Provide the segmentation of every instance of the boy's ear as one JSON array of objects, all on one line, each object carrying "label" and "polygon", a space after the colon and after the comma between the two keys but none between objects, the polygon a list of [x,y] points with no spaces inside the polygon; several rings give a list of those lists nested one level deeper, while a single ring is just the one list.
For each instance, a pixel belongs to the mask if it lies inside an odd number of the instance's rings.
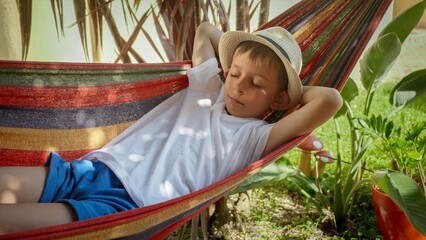
[{"label": "boy's ear", "polygon": [[273,110],[285,110],[288,105],[290,101],[288,93],[285,91],[281,91],[279,94],[278,93],[274,102],[270,107]]}]

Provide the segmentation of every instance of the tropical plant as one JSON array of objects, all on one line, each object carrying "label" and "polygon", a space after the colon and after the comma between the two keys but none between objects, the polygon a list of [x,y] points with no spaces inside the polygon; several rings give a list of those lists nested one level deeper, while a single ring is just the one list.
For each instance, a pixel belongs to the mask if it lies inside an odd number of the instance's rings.
[{"label": "tropical plant", "polygon": [[[349,123],[351,135],[352,163],[347,176],[345,182],[340,181],[341,155],[339,152],[337,159],[336,187],[334,191],[334,211],[337,223],[346,218],[347,212],[351,205],[355,203],[354,194],[359,186],[363,183],[369,182],[369,179],[363,178],[363,168],[366,164],[366,160],[364,156],[374,137],[365,130],[365,122],[360,119],[370,119],[369,123],[385,135],[389,136],[393,123],[383,123],[384,118],[375,116],[370,110],[375,92],[400,53],[401,45],[418,22],[423,13],[426,6],[426,1],[423,1],[404,12],[393,21],[382,31],[374,44],[368,49],[360,63],[361,79],[362,84],[367,91],[364,108],[363,117],[354,116],[353,112],[347,99],[345,103],[346,111],[346,118]],[[417,85],[425,75],[419,76],[418,71],[402,79],[392,93],[391,100],[396,98],[393,96],[402,95],[401,86],[414,86],[418,89],[425,85]],[[419,94],[404,98],[398,98],[399,110],[406,104],[400,104],[403,102],[413,101],[421,96]],[[348,91],[353,94],[358,91],[353,89]],[[347,88],[355,88],[356,85],[352,84]],[[419,91],[424,93],[425,89]],[[405,140],[400,139],[400,143]],[[343,189],[342,193],[339,189]]]},{"label": "tropical plant", "polygon": [[[375,92],[395,62],[401,51],[401,45],[421,18],[426,6],[426,1],[422,1],[404,12],[392,21],[384,28],[375,42],[365,53],[360,62],[361,82],[367,93],[364,103],[363,116],[356,116],[351,106],[351,101],[360,94],[357,85],[353,79],[349,79],[341,92],[344,99],[344,105],[334,118],[337,146],[336,169],[331,186],[322,185],[317,179],[310,178],[293,169],[284,169],[277,162],[266,169],[266,174],[262,172],[242,186],[245,190],[275,181],[287,177],[301,189],[302,194],[306,196],[321,208],[334,213],[334,225],[340,231],[344,229],[352,207],[356,202],[358,189],[364,184],[371,183],[371,179],[365,177],[364,170],[367,164],[365,154],[375,138],[366,130],[363,119],[370,119],[374,118],[370,110]],[[425,92],[424,70],[410,74],[399,82],[390,96],[393,102],[398,104],[398,110],[403,108],[404,104],[419,98]],[[350,156],[343,156],[341,149],[342,141],[341,137],[344,130],[350,132]],[[350,129],[341,129],[338,118],[344,116]],[[343,172],[342,162],[350,162],[346,176]],[[282,168],[283,172],[275,171]],[[414,90],[418,94],[412,94]],[[382,129],[386,131],[386,126]],[[406,93],[411,90],[410,94]],[[423,140],[420,144],[424,144]]]},{"label": "tropical plant", "polygon": [[[405,214],[412,225],[420,232],[426,236],[426,215],[420,213],[426,212],[426,181],[424,167],[422,163],[426,158],[426,121],[420,121],[412,125],[405,130],[398,126],[387,116],[384,117],[380,114],[371,116],[367,119],[360,119],[360,123],[375,139],[379,139],[390,160],[390,170],[379,170],[375,171],[372,177],[373,182],[385,193],[389,196],[392,200]],[[406,77],[392,90],[390,100],[397,109],[400,109],[408,103],[421,97],[426,92],[426,69],[414,72]],[[410,84],[419,80],[419,84]],[[423,94],[413,94],[413,92],[419,92]]]}]

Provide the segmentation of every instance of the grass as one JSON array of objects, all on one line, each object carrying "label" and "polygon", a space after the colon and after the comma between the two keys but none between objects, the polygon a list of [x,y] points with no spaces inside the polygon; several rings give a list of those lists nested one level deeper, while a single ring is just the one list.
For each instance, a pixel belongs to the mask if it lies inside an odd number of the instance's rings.
[{"label": "grass", "polygon": [[[365,185],[358,191],[357,204],[351,209],[348,223],[344,231],[338,232],[332,227],[330,213],[317,208],[304,197],[290,181],[285,180],[266,188],[253,190],[251,194],[250,213],[243,216],[244,233],[233,222],[227,225],[215,230],[213,235],[218,239],[382,239],[376,220],[371,195],[371,185]],[[423,103],[426,98],[423,98],[403,110],[391,118],[396,124],[404,128],[414,123],[419,119],[426,119],[426,107]],[[390,163],[380,144],[375,143],[370,146],[365,156],[367,170],[372,171],[389,167]],[[389,94],[395,82],[388,82],[383,84],[377,89],[372,107],[371,112],[385,115],[393,109],[388,100]],[[336,139],[334,122],[330,120],[313,133],[323,141],[326,150],[336,153]],[[337,119],[343,134],[342,156],[350,156],[348,123],[343,116]],[[356,116],[362,116],[365,96],[366,92],[361,90],[360,94],[351,104]],[[286,161],[289,165],[297,166],[301,151],[296,148],[286,154],[282,161]],[[335,165],[329,164],[323,177],[324,184],[332,187]],[[343,175],[347,172],[351,159],[343,158]],[[369,177],[370,172],[366,170],[364,177]]]}]

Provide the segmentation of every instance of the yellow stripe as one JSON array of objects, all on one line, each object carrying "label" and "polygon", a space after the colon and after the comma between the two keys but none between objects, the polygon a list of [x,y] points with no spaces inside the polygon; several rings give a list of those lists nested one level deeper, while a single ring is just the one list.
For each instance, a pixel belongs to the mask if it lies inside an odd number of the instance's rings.
[{"label": "yellow stripe", "polygon": [[14,128],[0,128],[0,148],[42,151],[42,150],[53,151],[67,151],[89,149],[99,148],[103,146],[112,139],[131,125],[133,122],[119,124],[94,128],[74,129],[36,129]]},{"label": "yellow stripe", "polygon": [[331,15],[333,11],[334,11],[339,7],[336,5],[341,4],[337,1],[330,4],[324,9],[301,27],[301,28],[296,31],[293,35],[297,42],[301,42],[312,34],[312,31],[318,27],[318,25],[323,24],[324,19],[325,19]]}]

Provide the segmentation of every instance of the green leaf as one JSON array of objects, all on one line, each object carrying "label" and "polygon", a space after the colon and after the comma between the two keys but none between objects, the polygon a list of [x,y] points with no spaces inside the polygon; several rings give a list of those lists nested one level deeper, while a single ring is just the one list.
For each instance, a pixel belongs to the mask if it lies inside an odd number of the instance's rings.
[{"label": "green leaf", "polygon": [[424,214],[426,211],[426,197],[417,184],[414,180],[400,172],[394,171],[377,171],[372,175],[373,182],[397,204],[405,214],[412,225],[420,232],[426,236],[426,214]]},{"label": "green leaf", "polygon": [[349,77],[343,88],[341,92],[341,95],[344,100],[348,102],[351,102],[355,97],[359,95],[359,90],[357,85],[353,79]]},{"label": "green leaf", "polygon": [[359,90],[357,85],[353,79],[349,77],[341,92],[341,95],[343,99],[345,102],[339,110],[334,116],[334,118],[337,118],[343,115],[345,115],[348,110],[349,103],[357,96],[359,95]]},{"label": "green leaf", "polygon": [[344,115],[348,110],[347,105],[345,104],[343,104],[341,108],[339,110],[334,116],[334,118],[337,118]]},{"label": "green leaf", "polygon": [[[367,122],[366,119],[361,118],[357,118],[358,123],[363,127],[366,128],[368,128],[370,123]],[[371,121],[372,120],[368,121],[371,122]]]},{"label": "green leaf", "polygon": [[417,137],[418,139],[419,137],[423,131],[425,131],[426,129],[425,124],[426,126],[426,121],[422,121],[418,122],[413,126],[409,129],[408,136],[407,134],[406,140],[409,140],[416,141]]},{"label": "green leaf", "polygon": [[389,122],[387,122],[385,130],[385,137],[387,140],[390,136],[394,127],[394,123],[391,121]]},{"label": "green leaf", "polygon": [[426,95],[426,69],[422,69],[411,73],[403,78],[392,90],[390,95],[389,102],[395,107],[400,107],[405,105],[421,97]]},{"label": "green leaf", "polygon": [[365,89],[367,89],[367,95],[366,106],[363,114],[368,114],[374,92],[376,88],[387,74],[395,62],[400,53],[401,49],[401,44],[399,39],[395,33],[389,33],[377,39],[375,43],[369,48],[360,62],[361,81]]},{"label": "green leaf", "polygon": [[411,7],[399,15],[383,29],[379,36],[380,37],[392,32],[394,32],[398,37],[401,43],[403,43],[410,33],[420,20],[426,7],[426,1],[421,1],[421,2]]},{"label": "green leaf", "polygon": [[408,151],[407,153],[407,157],[410,157],[408,158],[419,160],[421,156],[419,152],[415,151]]},{"label": "green leaf", "polygon": [[381,133],[383,133],[384,123],[385,121],[380,114],[377,117],[377,123],[376,121],[377,126],[377,130]]},{"label": "green leaf", "polygon": [[263,170],[246,180],[237,187],[231,194],[243,192],[260,187],[262,187],[282,180],[290,176],[293,176],[299,173],[297,170],[291,167],[281,164],[274,162],[267,166]]}]

